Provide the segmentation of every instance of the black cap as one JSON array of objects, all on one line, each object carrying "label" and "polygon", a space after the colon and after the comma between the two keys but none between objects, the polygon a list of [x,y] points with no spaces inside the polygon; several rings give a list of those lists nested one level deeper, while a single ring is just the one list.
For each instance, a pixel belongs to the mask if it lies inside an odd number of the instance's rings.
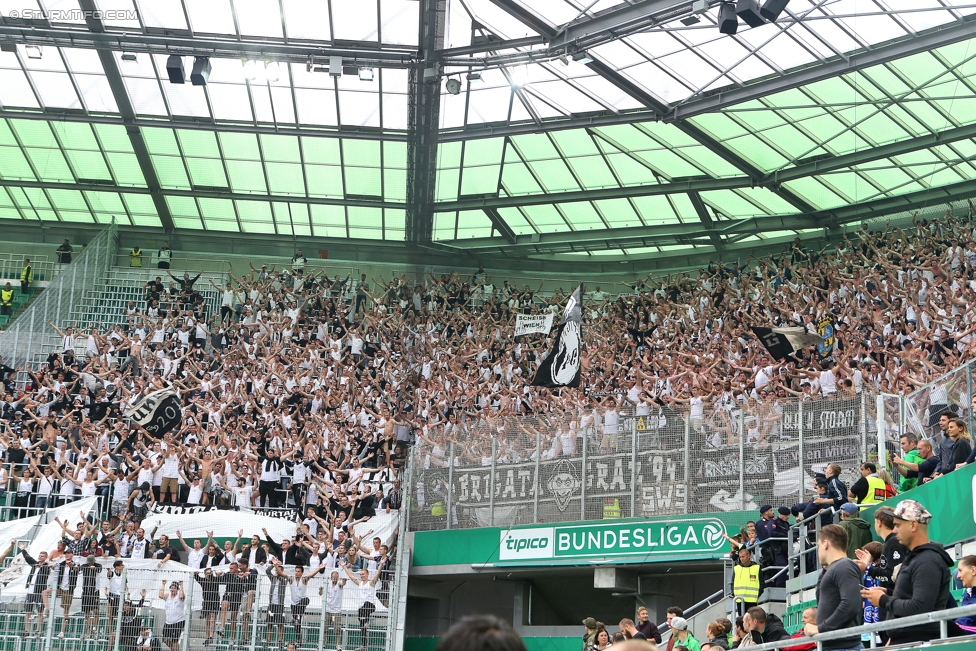
[{"label": "black cap", "polygon": [[788,507],[783,506],[779,507],[778,512],[781,515],[791,515],[791,511]]}]

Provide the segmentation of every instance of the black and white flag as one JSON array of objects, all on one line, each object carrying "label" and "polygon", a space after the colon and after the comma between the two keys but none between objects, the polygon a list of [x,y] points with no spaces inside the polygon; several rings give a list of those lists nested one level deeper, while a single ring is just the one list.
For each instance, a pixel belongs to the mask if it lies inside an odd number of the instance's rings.
[{"label": "black and white flag", "polygon": [[125,417],[138,424],[152,436],[159,438],[179,425],[182,417],[181,402],[175,390],[167,388],[150,393],[137,403],[125,411]]},{"label": "black and white flag", "polygon": [[540,366],[531,385],[553,388],[564,387],[578,388],[580,382],[581,368],[582,317],[581,308],[583,289],[582,283],[572,294],[565,307],[552,350]]},{"label": "black and white flag", "polygon": [[762,344],[776,360],[781,360],[806,347],[819,344],[823,341],[822,337],[810,333],[801,327],[785,327],[781,328],[751,327],[752,331]]}]

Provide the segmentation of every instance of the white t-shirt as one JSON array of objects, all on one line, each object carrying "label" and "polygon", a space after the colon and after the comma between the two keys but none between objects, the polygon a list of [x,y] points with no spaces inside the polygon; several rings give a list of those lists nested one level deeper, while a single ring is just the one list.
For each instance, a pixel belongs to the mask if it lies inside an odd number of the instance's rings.
[{"label": "white t-shirt", "polygon": [[167,625],[174,624],[185,621],[185,600],[180,598],[178,595],[175,597],[167,597],[165,603],[165,622]]}]

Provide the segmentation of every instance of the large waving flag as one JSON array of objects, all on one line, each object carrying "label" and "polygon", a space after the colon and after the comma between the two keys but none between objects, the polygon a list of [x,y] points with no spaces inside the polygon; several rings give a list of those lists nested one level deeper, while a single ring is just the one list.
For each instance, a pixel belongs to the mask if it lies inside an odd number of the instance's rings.
[{"label": "large waving flag", "polygon": [[570,297],[565,307],[552,350],[543,361],[532,382],[532,386],[540,386],[552,388],[567,387],[579,387],[581,372],[582,315],[581,306],[584,286],[580,284]]}]

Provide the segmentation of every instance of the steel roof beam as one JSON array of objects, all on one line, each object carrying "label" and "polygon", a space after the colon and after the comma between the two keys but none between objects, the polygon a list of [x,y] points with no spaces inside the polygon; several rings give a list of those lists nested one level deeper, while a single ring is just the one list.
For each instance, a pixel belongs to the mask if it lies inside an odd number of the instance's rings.
[{"label": "steel roof beam", "polygon": [[375,43],[344,43],[340,45],[326,41],[286,42],[282,39],[239,39],[235,36],[183,36],[168,34],[141,33],[115,28],[99,32],[73,28],[54,28],[37,21],[27,21],[28,24],[5,17],[0,25],[0,43],[31,44],[44,46],[189,56],[208,56],[216,58],[268,59],[305,65],[311,57],[325,64],[330,56],[341,56],[349,65],[364,64],[378,67],[401,68],[413,67],[417,60],[417,50],[413,48],[377,48]]},{"label": "steel roof beam", "polygon": [[[162,226],[167,233],[171,232],[176,228],[165,197],[161,194],[161,186],[148,149],[139,127],[134,124],[135,113],[113,52],[103,49],[97,51],[100,62],[118,108],[136,159]],[[97,8],[94,0],[79,0],[79,7],[87,13],[86,22],[92,34],[102,34],[105,29],[101,19],[96,17]]]},{"label": "steel roof beam", "polygon": [[663,115],[665,121],[679,121],[771,95],[778,92],[796,88],[917,54],[976,37],[976,18],[968,16],[951,23],[936,27],[921,33],[848,54],[845,58],[837,58],[798,69],[726,90],[719,89],[698,98],[684,101],[666,110]]},{"label": "steel roof beam", "polygon": [[[311,197],[296,195],[276,195],[241,193],[229,191],[192,189],[186,190],[163,188],[157,194],[164,196],[237,200],[320,205],[329,205],[395,209],[402,210],[406,207],[404,203],[392,202],[382,200],[333,198],[323,197]],[[91,183],[42,182],[11,179],[0,179],[0,187],[11,187],[104,192],[115,192],[125,194],[135,194],[152,195],[154,191],[146,187],[132,187]]]}]

